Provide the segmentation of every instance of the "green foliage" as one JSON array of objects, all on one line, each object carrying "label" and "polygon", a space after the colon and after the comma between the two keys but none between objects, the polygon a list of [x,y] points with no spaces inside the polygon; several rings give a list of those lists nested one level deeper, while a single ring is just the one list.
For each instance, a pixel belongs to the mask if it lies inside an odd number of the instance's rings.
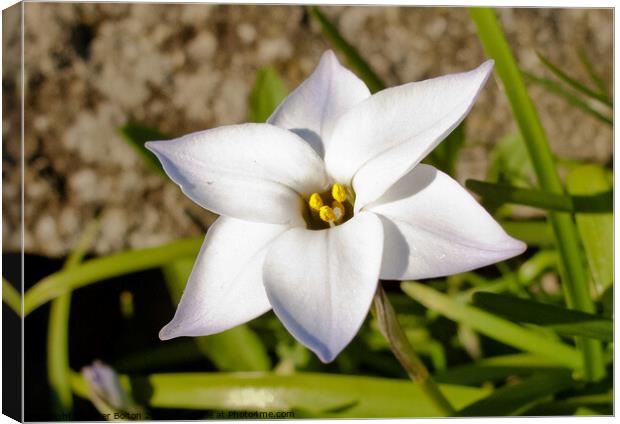
[{"label": "green foliage", "polygon": [[482,360],[464,365],[454,367],[442,372],[436,374],[436,380],[440,383],[446,384],[467,385],[478,386],[487,382],[499,383],[511,377],[527,376],[539,371],[563,369],[564,368],[548,358],[540,356],[528,354],[514,354],[487,358]]},{"label": "green foliage", "polygon": [[549,210],[573,212],[602,213],[609,215],[613,209],[613,193],[610,187],[599,191],[594,194],[588,195],[580,195],[566,196],[533,189],[526,189],[503,184],[497,184],[474,180],[466,180],[466,187],[472,191],[480,195],[485,199],[491,199],[498,204],[510,203],[530,206]]},{"label": "green foliage", "polygon": [[589,337],[609,342],[613,340],[613,323],[611,319],[604,318],[597,315],[574,311],[553,305],[498,294],[478,292],[473,295],[473,301],[474,305],[496,315],[503,316],[512,321],[531,323],[550,327],[560,334],[564,335]]},{"label": "green foliage", "polygon": [[578,49],[577,52],[578,57],[592,81],[596,86],[599,93],[606,94],[608,89],[602,78],[595,70],[593,65],[588,57],[587,52],[583,49]]},{"label": "green foliage", "polygon": [[181,258],[198,254],[203,238],[195,238],[176,241],[159,247],[132,250],[86,261],[78,266],[69,270],[63,270],[49,275],[38,282],[24,294],[24,317],[35,309],[47,302],[63,294],[68,290],[73,290],[108,278],[157,267]]},{"label": "green foliage", "polygon": [[[48,326],[47,351],[47,363],[48,379],[52,392],[52,401],[57,417],[70,417],[72,413],[73,401],[70,379],[71,371],[69,360],[69,320],[71,301],[71,290],[68,290],[51,302]],[[73,270],[80,264],[99,232],[100,220],[96,220],[87,226],[75,247],[65,262],[63,270]]]},{"label": "green foliage", "polygon": [[528,81],[537,84],[541,86],[550,92],[555,94],[565,99],[570,104],[601,121],[609,125],[613,125],[613,118],[606,114],[600,112],[588,104],[588,102],[575,95],[558,83],[548,78],[540,77],[530,73],[524,73],[524,75]]},{"label": "green foliage", "polygon": [[545,398],[563,390],[570,388],[574,384],[569,370],[548,370],[536,372],[530,377],[515,384],[503,387],[495,391],[490,395],[458,411],[457,416],[471,417],[482,416],[501,416],[516,415],[520,411]]},{"label": "green foliage", "polygon": [[435,311],[452,320],[468,325],[479,332],[518,349],[548,357],[554,359],[560,364],[577,369],[581,368],[581,363],[578,353],[570,346],[547,338],[478,308],[460,303],[449,297],[427,286],[414,282],[405,282],[400,285],[405,293],[431,310]]},{"label": "green foliage", "polygon": [[593,165],[584,165],[573,169],[567,176],[567,189],[574,196],[586,196],[598,198],[605,195],[609,200],[609,208],[603,213],[592,213],[595,211],[580,211],[576,215],[577,226],[584,248],[594,283],[600,293],[612,284],[613,280],[613,182],[613,178],[610,172],[599,166]]},{"label": "green foliage", "polygon": [[594,91],[567,74],[550,61],[540,53],[537,53],[539,58],[545,67],[561,80],[573,88],[587,97],[598,101],[609,107],[613,107],[613,102],[607,95]]},{"label": "green foliage", "polygon": [[271,67],[263,67],[257,71],[255,84],[250,94],[249,103],[249,121],[259,123],[266,122],[269,117],[286,96],[288,91],[284,82],[280,77],[275,69]]},{"label": "green foliage", "polygon": [[[127,389],[131,389],[135,400],[156,408],[253,411],[304,411],[314,416],[338,418],[355,417],[434,417],[441,416],[440,412],[422,396],[421,388],[405,380],[309,373],[298,373],[291,375],[278,375],[271,373],[171,373],[151,375],[141,378],[120,377]],[[462,408],[490,393],[487,389],[449,385],[442,385],[441,390],[458,408]],[[72,381],[76,394],[85,398],[85,384],[80,374],[74,374]]]},{"label": "green foliage", "polygon": [[[527,149],[541,189],[553,193],[561,194],[563,189],[548,142],[547,137],[532,101],[528,94],[522,75],[494,11],[487,8],[470,8],[470,14],[476,26],[479,37],[487,54],[495,60],[495,70],[503,84],[507,96]],[[583,265],[578,233],[569,213],[552,211],[547,215],[553,230],[560,256],[560,271],[568,307],[588,312],[594,312],[595,308],[589,291],[587,276]],[[584,371],[587,378],[593,380],[600,380],[604,375],[601,345],[597,340],[579,340],[579,345],[583,355]]]}]

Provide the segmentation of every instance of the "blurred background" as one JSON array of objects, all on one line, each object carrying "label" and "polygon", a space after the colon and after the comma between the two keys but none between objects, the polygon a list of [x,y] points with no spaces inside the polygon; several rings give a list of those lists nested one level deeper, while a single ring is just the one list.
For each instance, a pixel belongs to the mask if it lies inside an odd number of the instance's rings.
[{"label": "blurred background", "polygon": [[[216,217],[193,203],[172,183],[153,171],[118,131],[127,122],[136,122],[171,136],[248,120],[249,99],[260,68],[271,65],[291,91],[313,71],[322,52],[330,47],[306,9],[301,6],[25,3],[25,123],[24,146],[26,289],[45,276],[60,269],[86,227],[98,216],[102,227],[88,252],[93,257],[133,248],[156,246],[185,237],[201,237]],[[172,277],[157,270],[127,275],[76,290],[71,301],[69,355],[71,368],[76,371],[100,358],[124,373],[203,371],[285,368],[336,373],[406,378],[376,330],[366,328],[333,364],[325,366],[292,340],[271,313],[249,324],[250,340],[263,340],[265,361],[257,364],[249,352],[246,363],[227,363],[221,352],[205,351],[190,339],[161,343],[156,333],[172,317],[190,262],[176,274],[179,284],[171,288]],[[460,8],[369,7],[321,6],[322,10],[389,86],[472,69],[486,59],[467,10]],[[498,9],[498,14],[522,70],[545,79],[552,75],[537,57],[537,52],[582,81],[589,80],[578,54],[585,53],[608,88],[613,86],[613,11],[609,9],[523,9]],[[3,230],[3,257],[18,264],[20,245],[20,16],[16,8],[3,12]],[[539,84],[528,85],[556,156],[604,164],[612,162],[612,126],[549,92]],[[490,79],[468,117],[464,144],[454,174],[459,183],[469,178],[486,179],[497,143],[518,132],[509,105],[496,80]],[[422,307],[401,295],[395,307],[416,312],[408,315],[417,335],[428,344],[424,359],[433,372],[485,356],[515,353],[513,349],[435,316],[427,322]],[[26,420],[56,420],[53,394],[46,382],[46,340],[50,310],[49,303],[33,311],[25,322]],[[78,419],[102,419],[90,402],[75,396],[74,417]],[[206,418],[202,411],[156,410],[155,419]],[[513,207],[512,216],[544,214],[526,207]],[[551,291],[559,297],[557,273],[549,273]],[[15,285],[20,279],[5,266],[4,276]],[[480,275],[495,277],[499,271],[485,269]]]},{"label": "blurred background", "polygon": [[[130,247],[152,246],[186,236],[199,235],[214,217],[188,200],[176,187],[148,171],[139,156],[123,141],[117,129],[129,120],[141,123],[173,136],[221,125],[248,121],[248,98],[260,66],[273,65],[291,90],[307,77],[329,45],[302,6],[27,3],[25,7],[25,64],[26,68],[25,133],[25,251],[55,257],[66,255],[84,225],[100,211],[104,228],[93,249],[98,255]],[[389,86],[471,69],[486,59],[465,8],[368,7],[322,7],[325,12]],[[550,75],[536,56],[537,51],[581,80],[588,80],[576,52],[583,48],[609,87],[612,79],[613,15],[612,10],[579,9],[497,9],[521,68],[541,76]],[[530,90],[556,155],[605,163],[612,157],[611,128],[534,84]],[[457,165],[457,180],[485,177],[490,149],[504,136],[516,131],[507,101],[495,81],[488,82],[468,119],[466,144]],[[19,217],[19,112],[18,103],[19,37],[4,37],[5,71],[3,179],[4,229],[17,228]],[[19,250],[19,233],[3,231],[4,250]],[[6,34],[20,22],[5,15]]]}]

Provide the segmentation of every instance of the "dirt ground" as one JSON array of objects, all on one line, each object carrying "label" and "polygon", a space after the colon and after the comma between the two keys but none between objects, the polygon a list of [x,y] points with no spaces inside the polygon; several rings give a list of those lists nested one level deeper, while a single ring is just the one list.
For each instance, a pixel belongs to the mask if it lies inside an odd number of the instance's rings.
[{"label": "dirt ground", "polygon": [[[174,135],[247,120],[247,100],[258,68],[270,64],[280,72],[291,90],[313,70],[321,53],[329,46],[302,6],[25,3],[25,11],[25,219],[25,251],[56,257],[67,253],[87,223],[100,213],[104,227],[94,249],[99,254],[132,247],[152,246],[182,237],[202,234],[214,216],[189,201],[176,186],[150,171],[118,135],[118,127],[131,119]],[[458,8],[368,7],[323,7],[323,10],[390,86],[472,68],[486,59],[466,10]],[[588,78],[575,51],[583,47],[610,88],[612,79],[613,17],[612,10],[502,9],[498,12],[522,68],[538,75],[548,75],[536,57],[537,50],[584,81]],[[3,13],[4,78],[3,155],[3,240],[5,252],[19,250],[20,101],[19,80],[20,37],[18,9]],[[612,129],[533,85],[530,91],[557,155],[606,163],[612,155]],[[458,168],[458,179],[485,178],[489,149],[503,136],[516,130],[506,99],[496,81],[490,80],[467,121],[467,145]]]}]

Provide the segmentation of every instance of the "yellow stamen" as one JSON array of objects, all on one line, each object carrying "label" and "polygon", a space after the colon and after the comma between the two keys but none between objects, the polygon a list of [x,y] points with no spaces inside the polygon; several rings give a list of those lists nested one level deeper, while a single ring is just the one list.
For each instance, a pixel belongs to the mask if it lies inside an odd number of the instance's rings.
[{"label": "yellow stamen", "polygon": [[335,218],[336,216],[336,221],[340,221],[344,216],[345,212],[345,209],[341,202],[337,201],[339,200],[334,200],[332,203],[332,208],[334,212]]},{"label": "yellow stamen", "polygon": [[339,202],[344,202],[347,198],[347,193],[346,189],[342,184],[336,183],[332,186],[332,197]]},{"label": "yellow stamen", "polygon": [[333,209],[331,207],[327,206],[322,206],[319,211],[319,213],[320,219],[326,222],[330,223],[336,220],[336,216]]},{"label": "yellow stamen", "polygon": [[324,204],[321,196],[317,193],[313,193],[310,197],[308,201],[309,205],[312,210],[319,211]]}]

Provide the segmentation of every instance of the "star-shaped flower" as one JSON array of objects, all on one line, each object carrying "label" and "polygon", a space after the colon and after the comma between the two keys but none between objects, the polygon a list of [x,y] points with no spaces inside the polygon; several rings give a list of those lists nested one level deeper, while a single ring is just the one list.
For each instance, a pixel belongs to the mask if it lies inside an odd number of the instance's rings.
[{"label": "star-shaped flower", "polygon": [[329,362],[352,340],[366,317],[379,279],[400,280],[438,277],[474,269],[521,254],[526,245],[508,236],[487,212],[451,177],[420,161],[464,119],[493,68],[490,60],[472,71],[401,85],[371,95],[366,85],[351,72],[340,65],[334,53],[327,50],[313,74],[284,100],[265,124],[230,125],[187,135],[174,140],[147,143],[147,147],[157,155],[171,179],[178,183],[185,194],[201,206],[221,215],[208,231],[173,320],[160,331],[161,340],[181,336],[201,336],[217,333],[251,320],[272,309],[295,338],[315,352],[322,361]]}]

